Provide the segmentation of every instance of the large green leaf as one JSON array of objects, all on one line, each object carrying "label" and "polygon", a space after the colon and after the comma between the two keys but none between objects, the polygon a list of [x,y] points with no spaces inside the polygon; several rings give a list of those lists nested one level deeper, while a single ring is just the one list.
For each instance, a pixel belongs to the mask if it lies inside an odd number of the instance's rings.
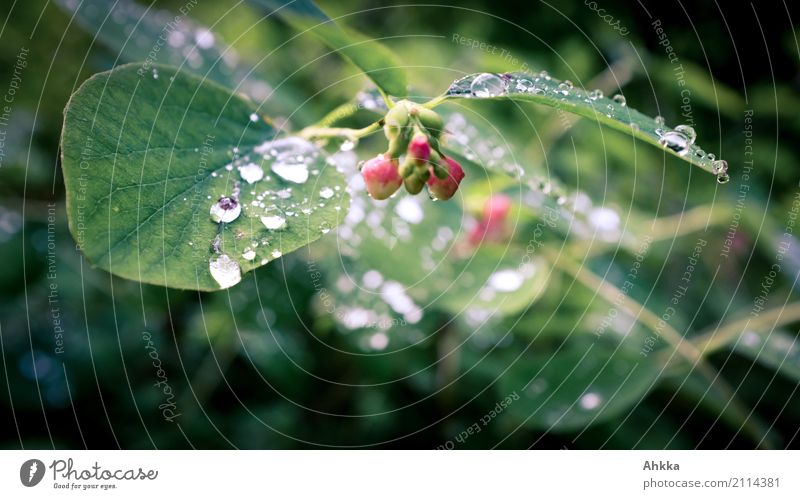
[{"label": "large green leaf", "polygon": [[401,97],[406,95],[406,76],[401,64],[394,53],[383,45],[351,29],[343,28],[329,18],[312,0],[249,0],[252,4],[260,6],[269,14],[276,14],[298,31],[312,33],[332,49],[350,61],[360,69],[381,89],[388,94]]},{"label": "large green leaf", "polygon": [[665,125],[662,120],[657,120],[629,107],[621,95],[611,99],[604,97],[600,91],[588,91],[574,87],[571,82],[557,80],[543,72],[536,75],[525,73],[479,73],[466,76],[454,82],[445,94],[445,98],[506,99],[528,101],[566,111],[595,120],[601,124],[630,134],[636,138],[657,146],[680,158],[716,175],[721,182],[727,181],[727,163],[704,151],[694,143],[697,134],[690,127],[680,126],[673,129]]},{"label": "large green leaf", "polygon": [[[214,290],[235,284],[242,274],[317,239],[341,221],[349,202],[342,176],[317,148],[300,138],[276,139],[276,128],[255,113],[253,105],[216,84],[163,65],[143,74],[136,63],[93,76],[73,95],[67,107],[62,139],[62,160],[70,228],[84,254],[98,266],[120,276],[144,282],[185,289]],[[220,224],[212,220],[213,211],[224,220]],[[237,203],[225,199],[238,196]]]}]

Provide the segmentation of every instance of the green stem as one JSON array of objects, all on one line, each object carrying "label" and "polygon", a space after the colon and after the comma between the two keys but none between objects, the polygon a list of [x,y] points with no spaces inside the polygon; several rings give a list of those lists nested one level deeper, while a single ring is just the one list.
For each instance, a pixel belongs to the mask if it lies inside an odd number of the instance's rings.
[{"label": "green stem", "polygon": [[392,109],[393,108],[395,104],[393,100],[379,87],[376,87],[381,96],[386,104],[388,109]]},{"label": "green stem", "polygon": [[757,333],[762,330],[767,329],[772,330],[777,327],[785,325],[793,322],[800,321],[800,302],[794,302],[788,305],[777,307],[761,313],[756,317],[748,316],[729,323],[720,328],[714,328],[704,331],[690,341],[705,355],[706,355],[722,348],[732,342],[746,329],[752,329]]},{"label": "green stem", "polygon": [[357,140],[378,130],[383,126],[383,120],[380,120],[366,127],[359,129],[313,126],[306,127],[299,132],[299,136],[306,139],[321,138],[343,138],[353,140]]},{"label": "green stem", "polygon": [[438,106],[447,100],[448,96],[445,94],[443,94],[425,103],[421,104],[421,106],[430,109],[432,109]]}]

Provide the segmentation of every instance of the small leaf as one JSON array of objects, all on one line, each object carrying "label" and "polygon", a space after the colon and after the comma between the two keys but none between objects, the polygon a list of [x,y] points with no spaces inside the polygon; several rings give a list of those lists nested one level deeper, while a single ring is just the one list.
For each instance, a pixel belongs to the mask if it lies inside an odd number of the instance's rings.
[{"label": "small leaf", "polygon": [[290,2],[275,0],[249,0],[253,4],[262,7],[269,15],[276,14],[301,33],[310,32],[319,38],[334,51],[338,52],[364,72],[378,87],[388,94],[401,97],[406,95],[406,76],[401,64],[394,53],[377,41],[370,39],[354,30],[341,27],[331,19],[311,0],[294,0]]},{"label": "small leaf", "polygon": [[571,82],[557,80],[544,73],[537,75],[522,73],[478,73],[466,76],[453,83],[445,94],[445,98],[496,99],[506,99],[527,101],[567,111],[583,117],[594,119],[601,124],[630,134],[636,138],[657,146],[682,159],[718,176],[721,182],[726,180],[727,163],[708,154],[694,144],[696,134],[691,127],[680,126],[673,129],[629,107],[622,96],[618,95],[610,100],[597,91],[588,91],[574,87]]},{"label": "small leaf", "polygon": [[342,176],[317,148],[300,138],[277,139],[275,127],[255,113],[253,105],[216,84],[166,66],[154,66],[155,74],[142,73],[140,64],[130,64],[93,76],[73,95],[67,107],[62,139],[62,166],[65,179],[68,217],[71,231],[85,255],[98,266],[124,278],[176,288],[212,290],[236,284],[242,274],[317,239],[341,221],[349,203]]}]

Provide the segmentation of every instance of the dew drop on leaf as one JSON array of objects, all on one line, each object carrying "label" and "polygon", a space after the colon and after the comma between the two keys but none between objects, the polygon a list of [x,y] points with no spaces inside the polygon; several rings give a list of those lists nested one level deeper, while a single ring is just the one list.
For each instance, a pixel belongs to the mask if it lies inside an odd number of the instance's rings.
[{"label": "dew drop on leaf", "polygon": [[320,197],[324,199],[329,199],[334,196],[334,190],[329,187],[323,187],[319,192]]},{"label": "dew drop on leaf", "polygon": [[493,97],[499,96],[504,94],[506,90],[505,82],[498,76],[491,73],[482,73],[475,78],[472,82],[470,88],[474,96],[482,98]]},{"label": "dew drop on leaf", "polygon": [[260,218],[265,227],[270,230],[277,230],[282,228],[286,226],[286,221],[283,217],[275,215],[276,216],[263,216]]},{"label": "dew drop on leaf", "polygon": [[687,138],[689,146],[695,142],[697,136],[696,132],[692,126],[686,125],[679,125],[675,127],[674,131],[681,133]]},{"label": "dew drop on leaf", "polygon": [[494,272],[488,279],[487,284],[494,290],[507,293],[516,291],[521,287],[524,282],[524,277],[519,271],[509,269]]},{"label": "dew drop on leaf", "polygon": [[242,258],[248,261],[250,261],[254,260],[256,256],[256,251],[251,248],[246,248],[242,254]]},{"label": "dew drop on leaf", "polygon": [[244,165],[238,168],[241,178],[250,184],[260,181],[264,175],[263,169],[257,164],[251,162]]},{"label": "dew drop on leaf", "polygon": [[599,407],[603,400],[601,396],[596,393],[590,392],[585,394],[581,397],[579,402],[581,407],[586,410],[593,410]]},{"label": "dew drop on leaf", "polygon": [[666,148],[668,148],[680,155],[684,155],[688,152],[690,144],[689,140],[686,135],[678,131],[672,130],[663,134],[659,140],[659,144]]},{"label": "dew drop on leaf", "polygon": [[309,177],[309,172],[307,164],[295,162],[296,163],[286,163],[279,161],[272,164],[271,169],[274,173],[284,180],[290,182],[301,184],[305,183]]},{"label": "dew drop on leaf", "polygon": [[210,215],[212,220],[217,223],[228,223],[237,219],[241,212],[241,206],[236,200],[230,197],[224,196],[210,207]]},{"label": "dew drop on leaf", "polygon": [[232,259],[226,254],[221,254],[211,258],[209,262],[209,270],[212,276],[219,285],[221,289],[225,289],[235,285],[241,281],[241,270],[237,262]]},{"label": "dew drop on leaf", "polygon": [[612,98],[612,100],[621,106],[624,107],[626,106],[626,98],[621,94],[615,94]]}]

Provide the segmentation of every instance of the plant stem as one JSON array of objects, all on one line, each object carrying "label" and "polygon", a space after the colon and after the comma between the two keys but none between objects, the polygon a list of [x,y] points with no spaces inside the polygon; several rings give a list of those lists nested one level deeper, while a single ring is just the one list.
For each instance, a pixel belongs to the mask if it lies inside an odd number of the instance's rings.
[{"label": "plant stem", "polygon": [[370,134],[380,129],[383,124],[383,120],[380,120],[360,129],[342,128],[332,128],[316,126],[309,126],[300,131],[299,134],[302,138],[308,139],[317,138],[333,138],[337,137],[355,140]]},{"label": "plant stem", "polygon": [[711,328],[701,333],[691,340],[695,347],[705,355],[718,350],[733,341],[746,329],[752,329],[757,333],[762,329],[767,328],[771,330],[776,327],[800,320],[800,302],[794,302],[785,306],[776,307],[760,314],[756,318],[749,316],[728,323],[720,328]]},{"label": "plant stem", "polygon": [[421,106],[430,109],[432,109],[438,106],[444,102],[448,97],[445,93],[425,103],[421,104]]}]

